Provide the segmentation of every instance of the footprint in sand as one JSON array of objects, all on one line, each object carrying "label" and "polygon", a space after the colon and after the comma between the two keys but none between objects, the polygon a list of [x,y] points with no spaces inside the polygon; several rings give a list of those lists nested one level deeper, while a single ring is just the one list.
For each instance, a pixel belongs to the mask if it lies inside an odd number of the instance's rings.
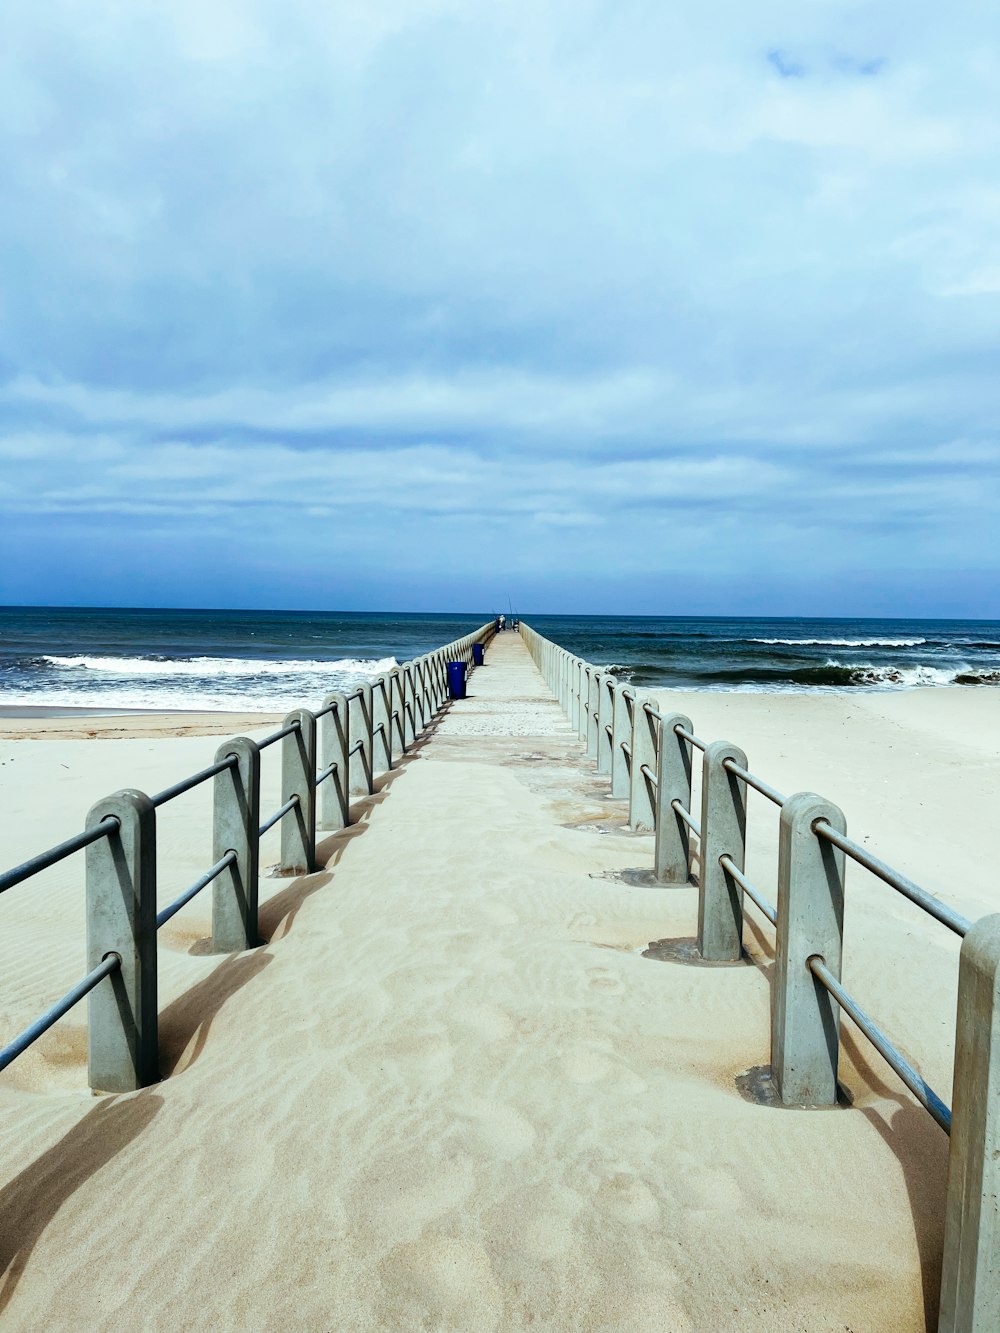
[{"label": "footprint in sand", "polygon": [[536,1137],[535,1129],[528,1119],[510,1105],[503,1102],[484,1099],[474,1099],[458,1110],[458,1118],[466,1123],[463,1135],[467,1148],[493,1158],[513,1158],[530,1148]]},{"label": "footprint in sand", "polygon": [[592,989],[602,990],[612,994],[622,994],[626,989],[624,983],[604,968],[592,968],[588,970],[589,984]]},{"label": "footprint in sand", "polygon": [[396,1246],[380,1264],[379,1275],[383,1286],[379,1326],[404,1329],[430,1328],[439,1329],[475,1328],[478,1333],[491,1333],[499,1327],[501,1296],[487,1253],[482,1244],[446,1236],[422,1236],[414,1243]]},{"label": "footprint in sand", "polygon": [[606,1214],[628,1224],[651,1226],[658,1222],[660,1217],[660,1206],[650,1189],[644,1181],[633,1175],[619,1172],[601,1183],[597,1191],[596,1204]]}]

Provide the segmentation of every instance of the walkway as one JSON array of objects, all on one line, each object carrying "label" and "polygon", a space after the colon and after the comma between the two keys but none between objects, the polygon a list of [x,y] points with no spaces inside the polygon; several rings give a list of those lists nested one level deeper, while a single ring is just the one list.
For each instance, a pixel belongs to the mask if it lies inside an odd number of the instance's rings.
[{"label": "walkway", "polygon": [[[878,1191],[902,1189],[898,1164],[862,1115],[769,1111],[739,1097],[733,1078],[768,1051],[766,983],[755,967],[690,969],[642,957],[649,940],[691,933],[696,891],[633,887],[620,872],[649,866],[652,841],[624,830],[625,805],[611,801],[515,634],[499,636],[471,683],[471,698],[455,705],[362,808],[362,822],[320,844],[325,871],[295,882],[263,881],[265,948],[222,961],[163,1011],[164,1082],[137,1095],[91,1103],[60,1140],[24,1157],[24,1171],[0,1193],[7,1270],[5,1328],[29,1331],[247,1330],[517,1333],[524,1329],[683,1333],[687,1330],[908,1330],[923,1326],[914,1239],[880,1227]],[[866,1159],[873,1200],[863,1203],[860,1173],[830,1165]]]}]

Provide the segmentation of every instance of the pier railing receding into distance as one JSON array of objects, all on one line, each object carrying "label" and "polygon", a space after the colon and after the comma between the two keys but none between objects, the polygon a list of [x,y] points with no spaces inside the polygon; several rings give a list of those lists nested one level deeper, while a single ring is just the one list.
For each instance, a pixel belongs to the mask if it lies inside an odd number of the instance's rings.
[{"label": "pier railing receding into distance", "polygon": [[[837,1101],[840,1013],[842,1009],[950,1138],[939,1333],[996,1333],[1000,1328],[1000,915],[988,915],[973,923],[849,838],[841,809],[810,791],[786,796],[750,771],[744,750],[728,741],[699,739],[688,716],[662,711],[655,701],[537,633],[522,621],[519,633],[600,773],[608,773],[612,796],[629,799],[629,827],[654,832],[654,874],[659,883],[682,885],[692,882],[692,836],[699,840],[697,952],[709,962],[740,959],[746,897],[776,929],[775,967],[771,998],[771,1073],[777,1095],[785,1106],[831,1106]],[[960,959],[952,1109],[927,1083],[841,983],[846,858],[861,865],[963,939]],[[776,903],[747,878],[744,869],[748,789],[780,808]],[[700,817],[692,811],[693,751],[702,755]]]},{"label": "pier railing receding into distance", "polygon": [[[158,1080],[157,931],[204,888],[213,884],[212,951],[230,953],[258,946],[259,839],[281,822],[279,874],[307,874],[315,869],[316,828],[337,831],[350,823],[349,795],[372,793],[375,777],[393,768],[394,757],[408,750],[447,700],[447,662],[473,662],[473,644],[488,644],[496,628],[492,621],[475,632],[404,664],[349,692],[328,695],[318,713],[298,708],[286,716],[282,726],[259,742],[242,736],[221,743],[212,765],[153,795],[125,789],[97,802],[88,814],[84,831],[0,876],[0,894],[81,850],[86,850],[87,975],[0,1052],[0,1071],[8,1066],[83,998],[88,995],[88,1071],[91,1088],[106,1092],[129,1092]],[[167,802],[207,781],[213,785],[213,865],[171,903],[157,912],[156,811]],[[259,817],[261,753],[276,743],[281,746],[281,805],[262,822]],[[317,738],[322,757],[317,768]]]}]

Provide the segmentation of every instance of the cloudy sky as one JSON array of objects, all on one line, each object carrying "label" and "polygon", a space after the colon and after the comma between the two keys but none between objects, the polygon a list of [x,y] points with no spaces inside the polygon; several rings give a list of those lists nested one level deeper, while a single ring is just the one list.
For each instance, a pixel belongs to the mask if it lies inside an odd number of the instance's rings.
[{"label": "cloudy sky", "polygon": [[465,609],[513,602],[538,611],[1000,615],[1000,17],[993,1],[829,0],[242,0],[15,1],[5,12],[0,65],[0,601],[80,604]]}]

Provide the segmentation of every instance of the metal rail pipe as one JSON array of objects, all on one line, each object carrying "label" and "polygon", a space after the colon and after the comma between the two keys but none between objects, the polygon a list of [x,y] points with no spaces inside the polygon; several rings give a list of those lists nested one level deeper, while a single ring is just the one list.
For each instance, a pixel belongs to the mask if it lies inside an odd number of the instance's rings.
[{"label": "metal rail pipe", "polygon": [[296,721],[288,724],[258,743],[258,749],[262,750],[292,734],[300,728],[300,723]]},{"label": "metal rail pipe", "polygon": [[262,837],[265,833],[282,819],[293,809],[299,804],[299,799],[297,795],[293,795],[266,822],[259,827],[258,832],[258,837]]},{"label": "metal rail pipe", "polygon": [[685,823],[697,837],[701,838],[701,829],[700,825],[693,817],[690,811],[686,809],[679,800],[675,800],[671,803],[671,807],[675,812]]},{"label": "metal rail pipe", "polygon": [[7,1068],[16,1058],[22,1054],[50,1028],[104,979],[121,966],[121,956],[112,951],[80,981],[0,1051],[0,1072]]},{"label": "metal rail pipe", "polygon": [[640,766],[640,771],[654,788],[659,786],[657,777],[653,772],[649,765],[644,764]]},{"label": "metal rail pipe", "polygon": [[820,955],[812,955],[807,961],[807,967],[896,1073],[921,1104],[946,1133],[951,1133],[952,1114],[949,1107],[920,1075],[836,978]]},{"label": "metal rail pipe", "polygon": [[98,824],[74,836],[0,875],[0,894],[80,850],[116,831],[120,823],[114,816],[109,816]]},{"label": "metal rail pipe", "polygon": [[759,792],[780,807],[786,803],[787,797],[776,789],[770,786],[731,759],[724,759],[723,766],[726,770]]},{"label": "metal rail pipe", "polygon": [[845,835],[832,828],[830,824],[821,819],[812,824],[814,833],[839,848],[856,861],[961,937],[965,936],[971,928],[972,922],[962,915],[942,902]]},{"label": "metal rail pipe", "polygon": [[736,865],[728,854],[723,854],[719,859],[719,863],[727,874],[742,888],[773,926],[777,927],[777,909],[768,902],[760,892]]},{"label": "metal rail pipe", "polygon": [[156,926],[157,930],[177,913],[184,906],[231,865],[235,864],[237,857],[235,851],[229,851],[192,885],[170,904],[157,913],[156,920]]},{"label": "metal rail pipe", "polygon": [[315,787],[318,787],[336,772],[339,766],[335,760],[324,770],[316,775],[314,781]]},{"label": "metal rail pipe", "polygon": [[176,783],[149,798],[154,808],[158,808],[167,802],[238,764],[238,759],[232,755],[193,775]]},{"label": "metal rail pipe", "polygon": [[703,752],[707,749],[707,743],[702,740],[686,728],[678,726],[674,729],[676,734]]}]

